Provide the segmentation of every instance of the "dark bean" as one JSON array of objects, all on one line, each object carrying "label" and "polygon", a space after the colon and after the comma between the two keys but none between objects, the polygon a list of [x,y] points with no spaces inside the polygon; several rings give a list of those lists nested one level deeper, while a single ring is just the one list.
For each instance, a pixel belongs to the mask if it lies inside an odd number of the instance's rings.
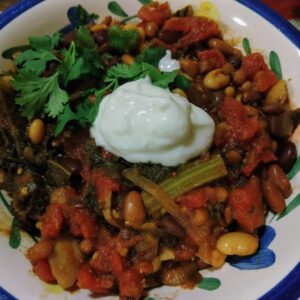
[{"label": "dark bean", "polygon": [[281,114],[284,110],[284,106],[280,104],[274,103],[275,104],[271,103],[273,104],[266,104],[262,107],[262,111],[267,115],[276,115]]},{"label": "dark bean", "polygon": [[95,40],[97,44],[101,46],[102,45],[108,41],[108,30],[104,29],[103,30],[99,30],[94,32],[93,35]]},{"label": "dark bean", "polygon": [[182,36],[183,35],[179,32],[177,32],[166,30],[161,30],[159,33],[159,39],[160,39],[165,42],[165,43],[170,44],[177,42]]},{"label": "dark bean", "polygon": [[272,135],[278,138],[288,138],[292,133],[294,129],[294,127],[292,118],[292,114],[290,111],[286,111],[278,115],[272,115],[269,120],[269,125]]},{"label": "dark bean", "polygon": [[169,234],[173,235],[174,236],[181,237],[185,236],[185,232],[183,230],[176,222],[171,216],[167,215],[160,219],[158,226],[160,228]]},{"label": "dark bean", "polygon": [[67,168],[70,172],[75,174],[79,174],[81,170],[81,166],[80,162],[76,160],[69,157],[63,156],[65,157],[58,157],[57,160],[60,164]]},{"label": "dark bean", "polygon": [[289,141],[284,141],[279,144],[279,149],[277,155],[278,159],[278,163],[285,172],[288,173],[292,168],[297,158],[297,151],[296,146],[293,142]]},{"label": "dark bean", "polygon": [[173,286],[177,286],[185,284],[191,284],[192,287],[194,285],[193,284],[197,282],[201,279],[201,275],[198,272],[197,263],[193,261],[194,262],[190,261],[186,262],[183,262],[174,266],[170,268],[164,267],[161,271],[160,276],[160,280],[164,285]]},{"label": "dark bean", "polygon": [[235,69],[239,69],[241,65],[242,60],[241,59],[239,56],[233,55],[235,56],[230,56],[227,60],[227,62],[231,64]]}]

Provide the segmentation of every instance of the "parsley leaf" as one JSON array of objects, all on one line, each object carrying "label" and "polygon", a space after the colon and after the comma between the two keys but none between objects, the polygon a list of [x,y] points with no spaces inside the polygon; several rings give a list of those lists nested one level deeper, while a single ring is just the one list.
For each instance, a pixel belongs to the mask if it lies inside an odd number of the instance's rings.
[{"label": "parsley leaf", "polygon": [[68,100],[68,96],[66,92],[59,87],[58,78],[59,73],[57,72],[49,77],[39,77],[36,73],[25,70],[20,70],[18,74],[15,75],[12,83],[15,89],[19,94],[15,100],[17,104],[21,106],[22,109],[21,114],[26,117],[31,118],[38,114],[42,114],[46,112],[49,116],[54,117],[58,115],[63,111],[64,105]]},{"label": "parsley leaf", "polygon": [[57,57],[53,53],[54,48],[58,45],[60,37],[59,33],[55,33],[52,37],[46,35],[39,37],[29,37],[29,42],[31,49],[26,50],[18,56],[16,60],[16,64],[21,66],[25,70],[31,71],[37,74],[41,74],[45,70],[47,62],[55,60],[58,61]]},{"label": "parsley leaf", "polygon": [[129,30],[125,30],[121,28],[121,27],[117,25],[114,25],[109,28],[108,35],[108,43],[111,48],[122,54],[123,53],[128,53],[136,49],[138,45],[139,41],[139,33],[138,31],[133,29]]}]

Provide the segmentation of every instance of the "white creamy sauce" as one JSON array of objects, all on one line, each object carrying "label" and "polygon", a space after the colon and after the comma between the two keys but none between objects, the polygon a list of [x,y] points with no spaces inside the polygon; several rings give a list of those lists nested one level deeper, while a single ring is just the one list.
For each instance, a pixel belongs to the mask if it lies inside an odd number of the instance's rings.
[{"label": "white creamy sauce", "polygon": [[169,50],[167,50],[166,53],[166,55],[160,59],[158,67],[161,72],[171,72],[175,70],[180,70],[180,64],[178,60],[172,59],[171,55],[171,51]]},{"label": "white creamy sauce", "polygon": [[195,157],[208,150],[213,140],[215,125],[211,117],[203,110],[188,102],[184,97],[171,93],[169,89],[164,89],[153,85],[148,77],[124,84],[103,99],[100,105],[98,114],[91,128],[91,135],[95,140],[97,145],[103,147],[115,155],[121,157],[130,162],[135,163],[159,163],[166,166],[175,166]]}]

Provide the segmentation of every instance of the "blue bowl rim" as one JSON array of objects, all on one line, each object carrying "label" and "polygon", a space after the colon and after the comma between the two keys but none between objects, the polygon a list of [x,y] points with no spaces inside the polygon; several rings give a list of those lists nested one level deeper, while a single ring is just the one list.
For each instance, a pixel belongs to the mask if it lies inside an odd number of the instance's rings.
[{"label": "blue bowl rim", "polygon": [[[261,16],[274,26],[280,31],[300,50],[300,32],[292,25],[281,16],[268,7],[259,0],[235,0]],[[297,300],[300,296],[300,261],[289,274],[278,283],[269,291],[266,294],[259,298],[259,300]],[[5,10],[0,15],[0,30],[20,15],[34,6],[44,1],[45,0],[22,0]],[[15,300],[16,298],[11,295],[0,286],[0,296],[2,296],[8,300]]]}]

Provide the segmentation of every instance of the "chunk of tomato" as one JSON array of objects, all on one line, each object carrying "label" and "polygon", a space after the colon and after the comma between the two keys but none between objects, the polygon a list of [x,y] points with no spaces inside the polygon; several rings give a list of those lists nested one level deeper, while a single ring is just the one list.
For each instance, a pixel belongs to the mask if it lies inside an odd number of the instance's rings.
[{"label": "chunk of tomato", "polygon": [[254,77],[254,82],[258,91],[261,92],[265,92],[272,86],[277,82],[277,78],[275,74],[272,71],[268,70],[266,71],[258,71]]},{"label": "chunk of tomato", "polygon": [[47,259],[41,259],[43,260],[39,260],[33,267],[33,272],[42,280],[48,283],[52,283],[56,281],[51,271],[51,269],[49,263]]},{"label": "chunk of tomato", "polygon": [[241,69],[242,70],[244,71],[248,79],[253,80],[254,77],[258,71],[267,71],[268,69],[263,57],[260,53],[252,53],[249,55],[245,56],[242,62]]},{"label": "chunk of tomato", "polygon": [[259,131],[260,127],[258,120],[254,117],[249,117],[245,108],[239,101],[226,97],[223,101],[220,110],[222,118],[226,121],[230,128],[232,138],[241,142],[250,141],[256,134]]},{"label": "chunk of tomato", "polygon": [[158,2],[154,2],[147,5],[142,6],[140,10],[138,12],[138,18],[139,18],[145,22],[153,22],[157,24],[158,25],[162,25],[166,19],[170,18],[172,14],[169,6],[168,2],[165,2],[161,4]]},{"label": "chunk of tomato", "polygon": [[237,188],[230,193],[229,198],[229,204],[231,208],[233,213],[233,217],[237,222],[241,228],[248,232],[252,232],[264,224],[264,207],[262,198],[262,194],[260,184],[258,178],[253,176],[249,180],[244,186]]}]

